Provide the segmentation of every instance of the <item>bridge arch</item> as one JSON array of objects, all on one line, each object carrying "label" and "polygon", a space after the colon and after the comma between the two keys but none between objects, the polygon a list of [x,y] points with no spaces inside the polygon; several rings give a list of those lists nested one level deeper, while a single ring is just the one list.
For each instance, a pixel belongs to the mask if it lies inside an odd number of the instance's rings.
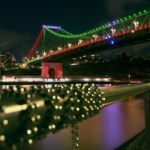
[{"label": "bridge arch", "polygon": [[43,62],[41,65],[41,77],[44,78],[49,78],[58,79],[62,78],[62,63],[57,63],[47,62]]}]

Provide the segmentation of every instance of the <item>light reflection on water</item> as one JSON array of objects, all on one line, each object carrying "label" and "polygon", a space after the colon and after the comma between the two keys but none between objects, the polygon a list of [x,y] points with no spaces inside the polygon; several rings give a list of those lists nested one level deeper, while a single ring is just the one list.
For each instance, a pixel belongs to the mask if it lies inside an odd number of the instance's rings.
[{"label": "light reflection on water", "polygon": [[[128,139],[132,137],[144,128],[144,107],[143,100],[139,98],[134,99],[130,98],[130,99],[110,105],[102,109],[101,113],[100,114],[85,121],[79,124],[80,149],[81,150],[112,150],[123,143]],[[33,150],[71,150],[72,148],[71,133],[70,135],[71,129],[69,128],[61,131],[56,134],[48,134],[46,138],[40,141],[35,142],[31,148]]]}]

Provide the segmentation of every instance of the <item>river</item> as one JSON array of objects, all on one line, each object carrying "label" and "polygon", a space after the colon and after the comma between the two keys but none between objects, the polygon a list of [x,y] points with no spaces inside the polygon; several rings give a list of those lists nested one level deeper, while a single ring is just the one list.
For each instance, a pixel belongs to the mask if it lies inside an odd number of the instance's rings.
[{"label": "river", "polygon": [[[80,123],[79,122],[79,126],[80,150],[112,150],[122,144],[130,138],[131,138],[144,129],[145,125],[144,120],[145,122],[144,111],[144,102],[143,98],[139,97],[133,98],[133,97],[126,100],[118,102],[108,106],[104,107],[99,114],[87,120]],[[29,148],[32,150],[71,150],[72,148],[71,133],[71,128],[66,128],[68,129],[64,129],[59,132],[55,134],[47,134],[47,136],[44,140],[37,141]]]}]

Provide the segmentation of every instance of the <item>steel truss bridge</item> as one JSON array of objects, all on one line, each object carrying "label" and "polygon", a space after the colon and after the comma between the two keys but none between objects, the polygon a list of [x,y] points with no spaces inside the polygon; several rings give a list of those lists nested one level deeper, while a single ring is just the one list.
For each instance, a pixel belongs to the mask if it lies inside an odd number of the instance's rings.
[{"label": "steel truss bridge", "polygon": [[65,30],[61,27],[59,26],[55,26],[43,25],[39,34],[31,49],[29,50],[28,57],[28,64],[33,64],[50,61],[53,62],[63,62],[67,60],[69,60],[73,58],[85,55],[90,55],[101,52],[102,51],[109,50],[120,47],[132,45],[140,43],[147,42],[150,40],[150,10],[144,10],[137,13],[118,19],[114,20],[110,22],[99,26],[86,32],[85,32],[78,34],[71,33]]}]

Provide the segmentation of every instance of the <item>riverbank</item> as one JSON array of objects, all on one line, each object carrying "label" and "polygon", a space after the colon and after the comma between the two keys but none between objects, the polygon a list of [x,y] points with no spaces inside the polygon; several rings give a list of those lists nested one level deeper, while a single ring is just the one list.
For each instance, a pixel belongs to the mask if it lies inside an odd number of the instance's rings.
[{"label": "riverbank", "polygon": [[145,130],[143,130],[143,131],[136,135],[136,136],[129,140],[125,143],[119,147],[114,150],[146,150],[145,141]]}]

